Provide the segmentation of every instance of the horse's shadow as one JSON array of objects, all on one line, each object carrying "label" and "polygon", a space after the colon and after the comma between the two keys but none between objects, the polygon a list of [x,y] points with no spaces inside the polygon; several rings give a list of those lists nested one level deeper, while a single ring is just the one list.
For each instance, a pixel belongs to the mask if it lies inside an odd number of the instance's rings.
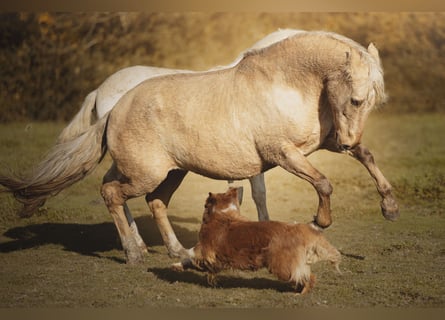
[{"label": "horse's shadow", "polygon": [[[116,228],[112,222],[105,222],[96,224],[62,223],[44,223],[12,228],[6,231],[3,235],[14,240],[4,242],[0,242],[0,252],[4,253],[33,248],[48,244],[55,244],[63,246],[64,250],[70,251],[90,256],[99,257],[101,253],[113,250],[121,250],[122,248]],[[142,238],[149,247],[163,245],[161,236],[154,220],[147,217],[136,217],[135,220]],[[185,247],[191,247],[196,244],[197,238],[197,233],[174,224],[174,221],[183,221],[183,218],[169,217],[169,218],[178,237]],[[194,222],[199,223],[198,219],[188,220],[185,222]],[[115,258],[119,262],[125,262],[121,259]]]},{"label": "horse's shadow", "polygon": [[[222,289],[243,288],[262,290],[271,289],[280,292],[295,292],[295,290],[291,284],[272,279],[258,277],[250,278],[243,278],[239,276],[223,275],[217,275],[217,281],[216,288]],[[158,278],[171,283],[180,282],[198,285],[202,287],[210,288],[212,287],[207,281],[207,277],[205,273],[201,273],[197,271],[186,271],[180,272],[167,268],[148,268],[147,271],[153,273]]]}]

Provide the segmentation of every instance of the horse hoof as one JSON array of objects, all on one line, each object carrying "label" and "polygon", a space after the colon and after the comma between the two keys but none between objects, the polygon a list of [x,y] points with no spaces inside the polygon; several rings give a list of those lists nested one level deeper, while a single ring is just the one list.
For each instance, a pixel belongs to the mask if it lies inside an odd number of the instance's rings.
[{"label": "horse hoof", "polygon": [[392,198],[384,198],[381,203],[381,207],[382,213],[385,218],[386,219],[390,221],[394,221],[398,219],[400,215],[399,209],[396,201]]},{"label": "horse hoof", "polygon": [[318,227],[321,229],[325,229],[331,225],[332,223],[331,217],[326,219],[327,218],[322,219],[318,216],[314,216],[314,219],[312,223],[314,227]]},{"label": "horse hoof", "polygon": [[[144,259],[142,250],[135,250],[131,251],[127,251],[126,257],[127,257],[126,261],[128,265],[138,265],[143,263]],[[139,249],[139,247],[136,248]]]},{"label": "horse hoof", "polygon": [[147,246],[140,246],[140,249],[142,253],[146,255],[149,254],[149,250],[148,250]]},{"label": "horse hoof", "polygon": [[143,260],[142,256],[137,256],[139,257],[131,257],[133,258],[127,257],[127,262],[126,260],[127,265],[129,265],[133,266],[142,264]]}]

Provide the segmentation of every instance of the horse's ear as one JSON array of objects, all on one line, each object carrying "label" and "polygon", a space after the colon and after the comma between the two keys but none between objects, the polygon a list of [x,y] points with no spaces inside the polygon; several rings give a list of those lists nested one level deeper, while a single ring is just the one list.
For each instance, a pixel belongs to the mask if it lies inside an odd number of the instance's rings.
[{"label": "horse's ear", "polygon": [[372,42],[371,42],[368,47],[368,49],[367,49],[369,54],[373,56],[377,61],[380,61],[379,53],[377,48],[376,48]]}]

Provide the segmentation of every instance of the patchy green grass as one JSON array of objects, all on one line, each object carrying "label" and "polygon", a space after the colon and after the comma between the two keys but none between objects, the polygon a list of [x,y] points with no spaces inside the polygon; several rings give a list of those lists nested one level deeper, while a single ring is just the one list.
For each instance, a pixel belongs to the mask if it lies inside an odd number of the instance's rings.
[{"label": "patchy green grass", "polygon": [[[142,265],[131,267],[124,264],[124,258],[115,229],[99,195],[101,178],[110,162],[108,158],[92,175],[49,200],[38,214],[28,219],[18,219],[15,214],[18,205],[9,195],[0,193],[0,307],[134,307],[143,306],[163,308],[168,307],[292,308],[299,307],[445,307],[445,146],[444,142],[445,118],[444,114],[387,116],[376,112],[368,122],[363,141],[373,152],[379,166],[393,185],[401,210],[401,218],[396,222],[388,222],[381,216],[379,204],[380,199],[366,170],[357,162],[347,156],[321,151],[310,156],[310,161],[329,178],[334,188],[332,203],[334,222],[326,231],[326,237],[344,253],[341,276],[326,263],[318,263],[312,268],[318,279],[314,291],[305,296],[294,295],[291,285],[280,282],[263,270],[256,272],[227,271],[220,274],[217,288],[207,286],[205,275],[193,271],[178,273],[169,269],[169,265],[177,261],[168,257],[156,226],[143,199],[131,200],[130,204],[143,237],[150,246],[150,252]],[[51,123],[16,123],[0,125],[0,163],[21,171],[31,168],[51,145],[63,125]],[[284,221],[309,221],[316,209],[318,198],[310,185],[278,168],[265,174],[271,218]],[[173,197],[170,209],[170,218],[179,239],[188,247],[196,242],[205,197],[209,191],[220,192],[226,190],[226,183],[190,174]],[[248,183],[242,180],[245,190],[242,211],[253,220],[256,215]]]}]

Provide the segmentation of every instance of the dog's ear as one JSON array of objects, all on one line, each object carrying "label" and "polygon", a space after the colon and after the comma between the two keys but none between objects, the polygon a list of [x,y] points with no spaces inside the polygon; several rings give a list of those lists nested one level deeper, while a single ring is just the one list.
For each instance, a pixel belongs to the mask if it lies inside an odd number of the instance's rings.
[{"label": "dog's ear", "polygon": [[202,220],[202,223],[205,224],[209,222],[211,218],[210,217],[217,200],[214,193],[209,192],[209,195],[207,199],[206,200],[204,207],[205,207]]},{"label": "dog's ear", "polygon": [[209,195],[207,199],[207,202],[212,202],[213,204],[216,200],[216,195],[218,195],[211,192],[209,192]]},{"label": "dog's ear", "polygon": [[215,194],[214,194],[210,192],[209,191],[209,195],[207,199],[206,200],[205,204],[205,208],[208,208],[215,205],[216,203],[216,199]]},{"label": "dog's ear", "polygon": [[233,202],[236,198],[238,200],[238,204],[241,205],[243,197],[243,188],[242,186],[240,187],[230,187],[226,193],[232,200]]}]

